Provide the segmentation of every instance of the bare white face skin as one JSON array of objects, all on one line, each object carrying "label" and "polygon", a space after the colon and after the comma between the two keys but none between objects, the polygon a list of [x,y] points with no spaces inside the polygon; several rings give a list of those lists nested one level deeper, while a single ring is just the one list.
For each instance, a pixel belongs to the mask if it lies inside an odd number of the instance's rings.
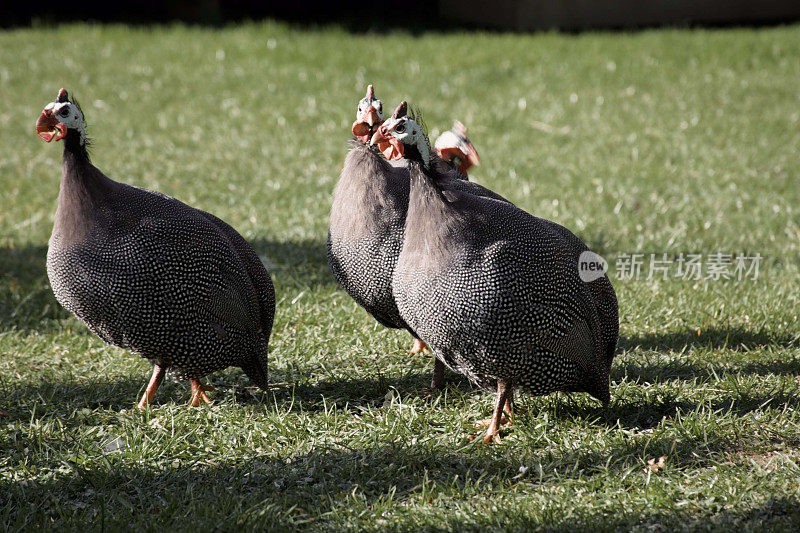
[{"label": "bare white face skin", "polygon": [[407,116],[397,118],[392,117],[382,124],[390,135],[406,146],[416,145],[426,167],[430,164],[430,147],[419,124]]},{"label": "bare white face skin", "polygon": [[70,102],[58,103],[60,102],[52,102],[45,107],[45,110],[50,110],[59,122],[63,124],[69,129],[73,129],[79,131],[80,135],[80,143],[84,145],[86,136],[84,118],[82,113],[77,106]]},{"label": "bare white face skin", "polygon": [[356,121],[360,122],[363,120],[369,108],[372,107],[381,121],[385,120],[381,100],[375,98],[371,98],[368,96],[359,101],[357,112]]}]

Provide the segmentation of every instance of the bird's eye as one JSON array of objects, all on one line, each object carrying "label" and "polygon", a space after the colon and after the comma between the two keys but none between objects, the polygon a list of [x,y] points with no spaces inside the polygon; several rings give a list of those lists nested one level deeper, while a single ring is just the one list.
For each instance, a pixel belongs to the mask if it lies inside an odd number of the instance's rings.
[{"label": "bird's eye", "polygon": [[405,123],[402,123],[402,122],[396,126],[395,131],[399,133],[403,133],[405,130]]},{"label": "bird's eye", "polygon": [[68,106],[66,106],[60,110],[58,114],[63,117],[64,117],[68,116],[69,112],[69,110]]}]

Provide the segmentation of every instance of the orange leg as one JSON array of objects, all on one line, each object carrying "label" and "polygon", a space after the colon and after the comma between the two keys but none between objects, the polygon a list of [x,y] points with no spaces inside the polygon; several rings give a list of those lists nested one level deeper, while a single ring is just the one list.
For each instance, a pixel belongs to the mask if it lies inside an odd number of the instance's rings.
[{"label": "orange leg", "polygon": [[[505,426],[513,423],[513,416],[514,412],[523,413],[524,410],[515,408],[513,400],[513,391],[506,400],[500,420],[500,426]],[[492,417],[484,419],[478,420],[474,425],[475,428],[483,428],[488,427],[491,423]]]},{"label": "orange leg", "polygon": [[209,385],[205,385],[200,382],[199,379],[190,379],[191,391],[191,398],[189,406],[194,407],[199,407],[201,398],[206,403],[211,404],[211,401],[206,394],[206,392],[210,392],[215,390],[213,386]]},{"label": "orange leg", "polygon": [[513,388],[510,382],[498,380],[498,386],[495,407],[491,418],[479,421],[475,427],[487,427],[483,442],[488,443],[494,442],[498,444],[501,442],[500,437],[500,431],[502,426],[510,423],[510,414],[507,420],[503,415],[504,410],[510,409],[510,400],[513,396]]},{"label": "orange leg", "polygon": [[138,404],[138,408],[142,410],[146,409],[152,403],[158,388],[164,377],[165,373],[165,369],[157,364],[154,364],[153,373],[144,393],[143,394]]},{"label": "orange leg", "polygon": [[416,354],[421,353],[426,354],[430,352],[428,347],[425,342],[418,338],[414,337],[414,342],[412,348],[407,352],[411,354]]},{"label": "orange leg", "polygon": [[509,424],[513,423],[513,414],[524,414],[526,411],[526,409],[514,406],[513,396],[513,392],[511,392],[507,400],[504,408],[504,412],[508,415]]}]

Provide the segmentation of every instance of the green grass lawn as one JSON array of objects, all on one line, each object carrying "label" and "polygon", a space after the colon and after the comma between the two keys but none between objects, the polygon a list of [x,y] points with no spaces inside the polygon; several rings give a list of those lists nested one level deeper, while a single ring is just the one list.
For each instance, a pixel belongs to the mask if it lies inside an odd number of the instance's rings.
[{"label": "green grass lawn", "polygon": [[[648,31],[634,34],[512,35],[476,33],[350,34],[338,29],[300,29],[269,23],[223,28],[79,26],[0,32],[0,410],[0,524],[3,528],[228,530],[241,527],[377,530],[396,529],[721,530],[784,530],[800,524],[800,271],[800,27],[721,31]],[[432,137],[457,118],[467,125],[483,162],[471,175],[534,214],[565,224],[613,263],[622,253],[739,253],[763,256],[758,281],[612,279],[620,300],[621,340],[612,376],[612,403],[606,409],[584,394],[521,398],[522,413],[499,446],[477,446],[470,423],[489,414],[494,398],[451,372],[443,394],[425,396],[432,360],[407,354],[410,336],[382,328],[336,286],[324,259],[327,216],[358,101],[370,82],[388,108],[405,98],[423,109]],[[166,384],[148,413],[133,408],[151,372],[146,360],[102,343],[55,302],[45,274],[45,257],[59,185],[61,146],[44,144],[34,133],[34,121],[63,85],[82,103],[94,142],[93,161],[112,178],[167,193],[231,222],[255,247],[271,270],[279,300],[269,356],[271,392],[255,391],[238,368],[214,375],[214,405],[186,410],[188,384]]]}]

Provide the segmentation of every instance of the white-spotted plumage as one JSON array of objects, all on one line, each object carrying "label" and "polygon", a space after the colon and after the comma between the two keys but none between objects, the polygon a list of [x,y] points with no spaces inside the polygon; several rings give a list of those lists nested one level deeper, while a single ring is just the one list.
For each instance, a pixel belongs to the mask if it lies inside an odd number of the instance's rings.
[{"label": "white-spotted plumage", "polygon": [[[64,141],[64,163],[58,206],[47,256],[47,272],[57,300],[105,341],[140,354],[178,378],[197,380],[211,372],[239,365],[260,388],[267,388],[267,347],[274,315],[275,301],[271,277],[252,248],[233,228],[216,217],[163,194],[111,180],[89,162],[84,133],[69,126]],[[64,103],[49,107],[57,120]]]},{"label": "white-spotted plumage", "polygon": [[[327,255],[330,268],[341,287],[361,306],[383,325],[392,328],[406,329],[414,336],[413,331],[399,314],[391,287],[393,273],[402,245],[409,194],[410,179],[406,162],[387,162],[377,149],[355,139],[346,157],[339,181],[334,191],[327,242]],[[447,188],[468,191],[475,195],[492,197],[505,202],[501,196],[475,183],[461,180],[454,171],[445,179]]]},{"label": "white-spotted plumage", "polygon": [[[578,258],[587,248],[573,233],[558,224],[536,217],[508,203],[446,188],[436,166],[426,164],[427,159],[416,152],[431,149],[412,135],[405,137],[404,145],[411,178],[410,196],[403,245],[393,276],[392,289],[400,315],[446,364],[483,386],[494,389],[499,383],[540,395],[556,391],[586,391],[606,403],[609,399],[609,372],[616,345],[618,329],[616,297],[607,276],[586,284],[579,277]],[[375,142],[386,142],[393,129],[381,128]],[[407,118],[405,130],[413,129],[413,120]]]}]

